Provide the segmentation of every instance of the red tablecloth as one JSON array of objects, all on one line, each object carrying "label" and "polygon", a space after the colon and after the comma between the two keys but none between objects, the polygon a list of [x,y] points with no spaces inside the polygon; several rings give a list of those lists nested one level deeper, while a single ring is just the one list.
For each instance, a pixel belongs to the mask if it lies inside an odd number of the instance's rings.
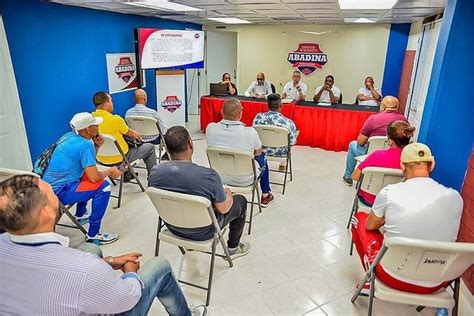
[{"label": "red tablecloth", "polygon": [[[292,103],[290,104],[284,104],[282,108],[282,114],[293,120],[297,128],[300,132],[297,141],[297,145],[305,145],[333,151],[346,151],[348,147],[349,142],[356,139],[365,120],[371,115],[376,113],[370,112],[342,109],[302,106]],[[221,98],[203,96],[201,99],[201,130],[204,131],[209,123],[214,122],[219,122],[222,118],[221,111],[223,103],[227,99]],[[254,117],[259,113],[268,111],[266,102],[257,101],[240,100],[243,107],[242,122],[251,127]]]}]

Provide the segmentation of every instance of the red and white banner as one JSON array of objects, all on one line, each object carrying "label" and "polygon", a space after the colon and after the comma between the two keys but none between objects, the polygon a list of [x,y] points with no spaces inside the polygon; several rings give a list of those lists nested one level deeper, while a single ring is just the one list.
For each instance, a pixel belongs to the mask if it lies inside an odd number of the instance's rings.
[{"label": "red and white banner", "polygon": [[157,109],[159,117],[163,120],[164,124],[167,128],[178,125],[183,126],[185,125],[185,109],[186,105],[185,94],[185,76],[183,70],[157,70],[156,75]]},{"label": "red and white banner", "polygon": [[107,72],[109,92],[111,94],[131,90],[137,88],[137,69],[135,57],[135,53],[116,53],[112,54],[106,54]]}]

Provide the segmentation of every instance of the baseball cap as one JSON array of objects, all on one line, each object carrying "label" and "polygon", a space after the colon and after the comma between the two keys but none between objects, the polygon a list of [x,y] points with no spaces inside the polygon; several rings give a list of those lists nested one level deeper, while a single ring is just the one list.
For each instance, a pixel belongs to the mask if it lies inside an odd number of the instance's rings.
[{"label": "baseball cap", "polygon": [[103,122],[103,118],[99,117],[95,117],[91,114],[87,112],[82,112],[74,115],[70,122],[71,127],[76,131],[82,130],[92,125],[99,125]]},{"label": "baseball cap", "polygon": [[422,143],[412,143],[406,146],[405,146],[402,152],[401,157],[401,163],[424,162],[433,162],[434,158],[432,155],[431,151],[428,146]]}]

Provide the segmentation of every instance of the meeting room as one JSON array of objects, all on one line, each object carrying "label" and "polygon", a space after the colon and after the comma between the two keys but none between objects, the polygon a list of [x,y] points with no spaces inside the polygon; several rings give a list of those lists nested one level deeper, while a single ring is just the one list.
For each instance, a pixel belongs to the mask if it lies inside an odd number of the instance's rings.
[{"label": "meeting room", "polygon": [[474,315],[474,122],[473,38],[474,0],[0,0],[0,315],[190,315],[229,316],[234,315],[423,316]]}]

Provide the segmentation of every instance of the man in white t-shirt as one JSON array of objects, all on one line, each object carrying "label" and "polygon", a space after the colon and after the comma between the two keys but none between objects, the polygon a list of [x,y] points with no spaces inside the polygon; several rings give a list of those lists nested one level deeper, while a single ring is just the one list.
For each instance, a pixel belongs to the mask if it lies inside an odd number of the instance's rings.
[{"label": "man in white t-shirt", "polygon": [[[384,237],[404,237],[425,240],[453,242],[457,239],[463,205],[463,201],[459,193],[438,183],[428,176],[436,164],[429,148],[421,143],[411,143],[404,148],[401,155],[401,167],[406,181],[386,186],[377,195],[370,214],[358,212],[352,220],[352,237],[365,270],[373,262],[382,246]],[[447,285],[443,283],[421,282],[399,277],[391,272],[385,271],[380,264],[376,270],[377,276],[382,282],[395,289],[416,293],[433,293]],[[367,293],[370,288],[367,283],[363,291]],[[384,225],[384,235],[378,230]]]},{"label": "man in white t-shirt", "polygon": [[293,73],[292,77],[292,81],[286,83],[283,90],[282,99],[286,99],[297,100],[297,101],[305,99],[307,91],[307,87],[305,83],[301,82],[301,73],[299,70],[295,70]]},{"label": "man in white t-shirt", "polygon": [[381,89],[377,88],[377,90],[374,86],[374,82],[373,78],[369,76],[370,77],[366,77],[365,82],[365,87],[360,89],[359,90],[357,97],[358,103],[359,105],[370,106],[378,106],[380,102],[382,99],[382,94]]},{"label": "man in white t-shirt", "polygon": [[331,75],[327,75],[325,79],[324,85],[322,85],[316,88],[315,93],[313,97],[313,101],[319,103],[328,103],[335,104],[339,103],[341,96],[341,92],[339,88],[334,85],[334,77]]},{"label": "man in white t-shirt", "polygon": [[271,83],[266,80],[265,81],[265,77],[264,73],[260,72],[257,75],[256,80],[252,82],[244,94],[246,97],[257,98],[265,99],[268,95],[272,93]]},{"label": "man in white t-shirt", "polygon": [[[207,146],[211,146],[227,148],[245,151],[253,154],[260,167],[260,184],[262,192],[261,203],[262,207],[266,207],[275,199],[271,192],[269,180],[269,170],[266,158],[262,150],[262,143],[256,131],[253,127],[248,127],[240,121],[242,114],[242,106],[239,100],[232,98],[224,102],[222,110],[223,120],[217,123],[210,123],[206,129]],[[230,177],[221,176],[223,183],[227,185],[240,186],[245,186],[253,183],[253,175],[238,177]]]}]

